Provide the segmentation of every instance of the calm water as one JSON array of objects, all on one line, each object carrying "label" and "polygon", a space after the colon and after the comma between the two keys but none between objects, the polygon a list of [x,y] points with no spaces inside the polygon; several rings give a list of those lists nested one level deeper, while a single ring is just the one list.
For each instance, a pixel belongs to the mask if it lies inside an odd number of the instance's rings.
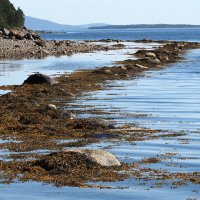
[{"label": "calm water", "polygon": [[[113,65],[115,61],[119,61],[130,58],[134,58],[135,57],[128,55],[137,51],[138,49],[143,48],[149,49],[158,46],[156,43],[152,44],[140,44],[131,42],[129,43],[124,42],[126,48],[121,50],[101,51],[99,52],[83,53],[71,55],[72,56],[49,57],[42,59],[35,59],[13,60],[8,60],[0,61],[0,85],[22,84],[25,79],[32,73],[38,72],[50,75],[56,75],[62,73],[70,73],[76,70],[85,69],[91,69],[97,67]],[[116,44],[115,42],[110,44]],[[109,43],[105,45],[110,45]]]},{"label": "calm water", "polygon": [[[136,80],[122,81],[112,82],[109,84],[113,90],[107,90],[98,92],[91,96],[85,101],[81,101],[81,104],[95,105],[97,109],[106,109],[121,108],[121,113],[115,113],[115,117],[120,122],[126,123],[127,122],[138,122],[141,126],[160,129],[174,130],[177,131],[183,130],[196,131],[200,129],[200,76],[200,50],[192,50],[187,56],[188,60],[157,71],[149,71],[145,73],[145,76]],[[144,114],[148,115],[139,119],[129,116],[131,113]]]},{"label": "calm water", "polygon": [[87,30],[76,32],[69,32],[66,34],[42,34],[42,37],[46,39],[50,39],[67,40],[93,40],[106,39],[110,38],[110,39],[131,40],[151,39],[156,40],[174,40],[181,41],[179,40],[188,41],[200,41],[200,29],[198,28],[194,29],[190,28],[186,29],[185,28],[179,29],[173,28],[175,29],[167,29],[169,28],[159,29],[158,28],[152,29],[149,28],[145,29],[126,29],[122,30],[118,29],[114,30]]},{"label": "calm water", "polygon": [[[93,105],[93,109],[102,109],[115,110],[116,112],[111,115],[104,115],[105,118],[111,117],[120,123],[129,123],[136,122],[141,126],[145,127],[169,129],[173,131],[182,130],[186,133],[186,135],[174,138],[169,137],[147,141],[128,143],[124,141],[116,142],[108,142],[104,141],[100,144],[95,144],[87,146],[87,148],[96,149],[106,149],[117,156],[120,161],[130,162],[139,161],[145,158],[155,157],[169,153],[175,154],[172,158],[167,158],[160,163],[152,164],[148,166],[154,169],[165,169],[171,172],[187,172],[200,171],[200,154],[199,150],[200,142],[200,135],[199,131],[200,125],[200,83],[199,79],[200,69],[200,50],[193,50],[186,55],[187,61],[172,65],[168,68],[157,71],[149,71],[142,77],[135,80],[123,81],[115,81],[108,84],[111,89],[89,94],[70,105],[75,108],[76,104],[81,104],[87,107]],[[0,185],[0,198],[7,200],[23,200],[27,199],[34,200],[61,200],[68,199],[72,200],[83,199],[101,199],[106,200],[115,199],[119,200],[124,199],[134,199],[141,200],[146,199],[165,200],[170,199],[179,200],[191,198],[199,199],[199,195],[200,189],[199,185],[189,184],[175,189],[171,188],[171,184],[167,184],[160,188],[152,188],[152,182],[148,182],[144,185],[144,181],[128,180],[128,181],[106,184],[113,186],[128,186],[128,189],[121,190],[117,189],[110,190],[84,189],[66,187],[60,188],[33,182],[13,184],[9,186],[4,185]],[[91,54],[78,54],[71,57],[61,57],[57,58],[53,57],[41,60],[2,61],[0,65],[0,84],[21,84],[27,75],[35,71],[51,74],[56,74],[60,72],[71,72],[77,69],[86,68],[92,68],[105,65],[111,65],[114,61],[129,58],[128,53],[136,51],[137,44],[132,44],[126,50],[110,52],[99,52]],[[47,35],[44,37],[51,37],[59,39],[100,39],[104,38],[123,39],[144,39],[142,38],[200,41],[200,29],[191,29],[171,30],[167,29],[159,30],[148,30],[144,30],[109,32],[111,31],[100,31],[88,33],[69,33],[66,35]],[[153,48],[156,44],[149,46],[145,46],[140,43],[139,47]],[[146,114],[140,118],[134,116],[138,114]]]}]

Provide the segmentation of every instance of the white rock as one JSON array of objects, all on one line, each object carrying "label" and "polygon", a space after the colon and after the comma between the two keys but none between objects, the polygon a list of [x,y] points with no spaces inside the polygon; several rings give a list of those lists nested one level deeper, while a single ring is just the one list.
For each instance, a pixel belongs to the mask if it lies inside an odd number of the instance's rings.
[{"label": "white rock", "polygon": [[103,167],[108,167],[121,166],[121,164],[115,156],[110,153],[103,150],[85,150],[79,149],[81,150],[66,150],[63,152],[73,152],[83,155],[87,156],[88,159],[97,164]]},{"label": "white rock", "polygon": [[57,107],[53,104],[49,104],[47,107],[47,109],[53,110],[57,110]]},{"label": "white rock", "polygon": [[156,58],[156,55],[154,53],[148,52],[146,53],[146,57]]}]

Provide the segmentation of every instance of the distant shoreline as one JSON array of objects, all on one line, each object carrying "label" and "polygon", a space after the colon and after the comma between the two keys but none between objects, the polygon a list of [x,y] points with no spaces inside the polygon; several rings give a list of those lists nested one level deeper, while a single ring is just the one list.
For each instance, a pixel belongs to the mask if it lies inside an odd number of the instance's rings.
[{"label": "distant shoreline", "polygon": [[176,25],[172,24],[140,24],[136,25],[115,25],[99,26],[90,27],[87,29],[128,29],[145,28],[200,28],[200,25],[195,25],[179,24],[174,24]]}]

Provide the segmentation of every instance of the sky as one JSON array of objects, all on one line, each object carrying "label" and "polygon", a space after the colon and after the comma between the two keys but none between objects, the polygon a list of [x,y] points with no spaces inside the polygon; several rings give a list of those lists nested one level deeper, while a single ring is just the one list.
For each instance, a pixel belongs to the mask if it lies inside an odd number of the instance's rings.
[{"label": "sky", "polygon": [[62,24],[68,24],[75,25],[93,23],[121,24],[156,24],[160,23],[177,24],[193,24],[200,25],[200,0],[10,0],[14,5],[16,7],[20,7],[24,11],[25,15],[48,20],[56,22]]}]

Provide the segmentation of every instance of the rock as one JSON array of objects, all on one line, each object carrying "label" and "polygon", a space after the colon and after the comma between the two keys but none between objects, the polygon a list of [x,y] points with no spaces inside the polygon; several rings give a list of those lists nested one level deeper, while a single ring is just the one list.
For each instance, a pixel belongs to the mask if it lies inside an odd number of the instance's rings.
[{"label": "rock", "polygon": [[105,128],[114,129],[116,128],[110,121],[99,118],[88,118],[89,121],[88,121],[90,124],[92,126]]},{"label": "rock", "polygon": [[148,67],[138,64],[135,64],[136,67],[143,69],[148,69]]},{"label": "rock", "polygon": [[4,28],[2,29],[4,30],[2,30],[4,34],[4,35],[8,36],[10,33],[10,31],[8,29]]},{"label": "rock", "polygon": [[183,44],[177,44],[177,48],[182,50],[183,48],[184,50],[185,45]]},{"label": "rock", "polygon": [[64,88],[58,87],[57,89],[58,93],[59,91],[61,95],[67,96],[73,98],[75,98],[75,95],[72,93],[65,90]]},{"label": "rock", "polygon": [[34,41],[37,46],[41,46],[41,47],[45,46],[45,42],[41,40],[36,40]]},{"label": "rock", "polygon": [[119,66],[119,69],[126,71],[127,70],[126,67],[122,66]]},{"label": "rock", "polygon": [[107,129],[116,129],[116,128],[113,123],[112,123],[109,121],[103,119],[97,118],[85,118],[87,119],[80,118],[82,119],[78,119],[70,124],[74,127],[72,128],[79,129],[86,129],[84,130],[88,129],[92,130]]},{"label": "rock", "polygon": [[34,40],[37,40],[42,41],[40,36],[33,32],[32,33],[31,35]]},{"label": "rock", "polygon": [[23,37],[28,40],[33,40],[32,34],[28,33]]},{"label": "rock", "polygon": [[60,173],[66,173],[76,169],[80,169],[85,170],[93,168],[102,167],[117,167],[121,166],[121,164],[114,155],[105,151],[101,150],[85,150],[79,149],[81,150],[66,150],[59,152],[49,154],[40,159],[40,160],[36,161],[34,165],[37,166],[41,167],[46,170],[51,172]]},{"label": "rock", "polygon": [[13,37],[19,40],[23,40],[24,36],[25,35],[21,32],[15,30],[11,30],[9,34],[9,37],[13,38],[11,37]]},{"label": "rock", "polygon": [[46,75],[40,73],[36,73],[36,74],[30,76],[25,80],[23,84],[46,84],[53,85],[58,83],[58,81],[56,81],[52,78]]},{"label": "rock", "polygon": [[41,51],[46,54],[49,54],[50,52],[48,50],[44,49]]},{"label": "rock", "polygon": [[92,162],[103,167],[110,167],[117,166],[121,166],[121,164],[117,159],[115,156],[110,153],[103,150],[84,150],[80,149],[82,150],[65,150],[64,152],[68,153],[69,152],[75,152],[79,154],[84,155]]},{"label": "rock", "polygon": [[156,55],[154,53],[148,52],[147,52],[145,56],[147,57],[156,58]]},{"label": "rock", "polygon": [[142,59],[142,60],[149,63],[158,64],[158,65],[162,63],[161,62],[160,60],[156,58],[157,59],[149,58],[146,58]]},{"label": "rock", "polygon": [[46,106],[46,109],[49,110],[57,110],[57,108],[54,104],[50,104]]},{"label": "rock", "polygon": [[71,112],[67,111],[64,111],[63,113],[65,117],[69,118],[70,119],[75,119],[75,115]]},{"label": "rock", "polygon": [[168,62],[169,61],[169,57],[167,56],[165,56],[161,55],[160,57],[159,55],[159,60],[161,60],[163,62]]}]

